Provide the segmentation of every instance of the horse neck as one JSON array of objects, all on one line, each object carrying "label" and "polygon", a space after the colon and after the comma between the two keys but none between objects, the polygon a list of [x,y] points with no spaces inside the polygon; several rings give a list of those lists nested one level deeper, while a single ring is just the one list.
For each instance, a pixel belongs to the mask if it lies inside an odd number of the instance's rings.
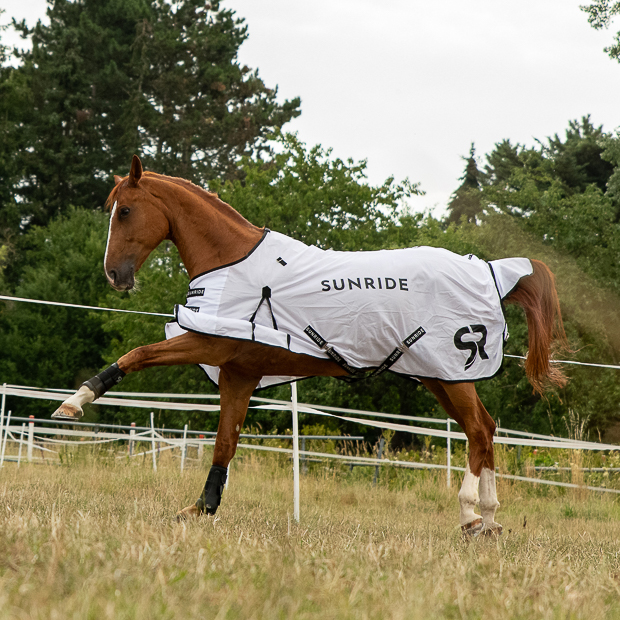
[{"label": "horse neck", "polygon": [[194,186],[175,185],[172,198],[167,200],[170,210],[170,238],[178,248],[182,260],[191,279],[204,272],[238,260],[246,256],[261,239],[263,231],[246,220],[237,211],[214,195]]}]

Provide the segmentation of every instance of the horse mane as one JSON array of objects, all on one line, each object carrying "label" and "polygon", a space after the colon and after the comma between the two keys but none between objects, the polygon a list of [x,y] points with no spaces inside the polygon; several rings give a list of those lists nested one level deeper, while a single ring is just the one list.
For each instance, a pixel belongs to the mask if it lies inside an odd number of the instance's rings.
[{"label": "horse mane", "polygon": [[[148,171],[143,172],[142,179],[154,180],[181,187],[185,189],[202,200],[233,219],[246,226],[255,227],[234,208],[220,199],[218,195],[203,188],[186,179],[164,175]],[[105,209],[110,210],[121,187],[126,184],[126,177],[120,182],[113,189],[105,203]]]}]

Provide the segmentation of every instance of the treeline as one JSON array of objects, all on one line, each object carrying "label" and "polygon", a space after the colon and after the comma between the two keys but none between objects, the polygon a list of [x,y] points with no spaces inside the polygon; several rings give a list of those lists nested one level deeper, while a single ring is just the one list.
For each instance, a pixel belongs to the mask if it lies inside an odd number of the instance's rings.
[{"label": "treeline", "polygon": [[[581,361],[619,363],[620,211],[620,136],[607,133],[588,118],[570,122],[565,133],[542,139],[532,148],[502,140],[486,156],[476,159],[474,147],[464,161],[464,173],[442,221],[414,210],[417,184],[389,179],[377,187],[367,182],[364,162],[341,161],[319,146],[310,148],[280,129],[299,112],[299,99],[278,103],[276,89],[265,86],[256,70],[238,65],[237,52],[248,32],[242,20],[216,2],[184,0],[173,5],[153,0],[53,2],[49,7],[50,26],[15,24],[33,44],[31,51],[19,52],[16,68],[5,63],[0,70],[0,290],[6,295],[170,313],[174,304],[184,302],[188,279],[174,246],[164,242],[139,273],[139,290],[124,295],[110,290],[102,270],[108,215],[101,209],[116,174],[125,175],[133,152],[140,154],[147,169],[187,178],[216,192],[251,221],[324,248],[355,251],[429,244],[490,259],[514,255],[543,259],[555,270],[571,351],[562,354]],[[0,383],[73,388],[134,347],[163,339],[164,319],[0,302]],[[498,378],[478,384],[480,396],[492,415],[507,427],[567,434],[566,421],[577,417],[602,432],[613,426],[619,413],[620,389],[618,370],[569,367],[570,385],[543,398],[534,396],[518,360],[507,360]],[[374,380],[350,385],[331,379],[308,379],[299,384],[301,401],[414,415],[444,415],[433,398],[416,384],[387,373]],[[197,367],[153,368],[125,378],[122,390],[193,393],[214,391]],[[506,353],[523,356],[527,350],[527,330],[521,310],[510,306],[506,310],[510,332]],[[215,428],[217,417],[161,410],[157,415],[159,424]],[[90,407],[89,419],[144,422],[147,412]],[[290,424],[288,415],[253,411],[247,421],[266,430],[285,430]],[[13,399],[9,404],[15,413],[43,415],[52,412],[53,404]],[[320,420],[335,429],[367,433],[367,429]],[[288,399],[290,388],[282,386],[264,394]],[[0,45],[4,62],[11,52]],[[301,424],[317,424],[309,415]]]}]

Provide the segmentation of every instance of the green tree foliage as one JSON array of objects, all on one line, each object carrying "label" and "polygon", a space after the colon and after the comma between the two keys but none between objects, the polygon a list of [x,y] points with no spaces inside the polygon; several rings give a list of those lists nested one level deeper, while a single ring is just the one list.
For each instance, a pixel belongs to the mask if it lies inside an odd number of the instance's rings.
[{"label": "green tree foliage", "polygon": [[495,149],[487,156],[486,176],[482,189],[483,201],[492,208],[518,217],[522,228],[559,252],[569,254],[578,261],[584,271],[593,277],[598,278],[617,291],[620,281],[619,244],[617,203],[609,184],[614,174],[616,144],[613,138],[605,135],[601,127],[593,127],[589,117],[583,117],[580,122],[571,120],[563,141],[556,135],[539,144],[538,148],[526,148],[519,145],[513,146],[506,141],[497,144]]},{"label": "green tree foliage", "polygon": [[421,193],[418,187],[407,180],[397,184],[390,177],[380,186],[370,186],[366,180],[366,161],[356,162],[330,158],[331,152],[318,146],[309,149],[292,134],[278,137],[278,154],[266,159],[245,160],[243,181],[212,181],[211,189],[218,192],[222,199],[235,207],[252,223],[273,229],[304,242],[327,249],[340,250],[374,249],[384,247],[399,222],[399,207],[405,199]]},{"label": "green tree foliage", "polygon": [[460,178],[463,182],[453,194],[448,205],[449,214],[448,219],[451,222],[459,222],[463,219],[467,222],[475,223],[482,210],[482,206],[480,194],[480,190],[482,175],[477,166],[475,155],[475,148],[473,142],[470,149],[469,158],[462,157],[466,163],[464,174]]},{"label": "green tree foliage", "polygon": [[[0,307],[0,375],[2,382],[39,386],[77,387],[103,365],[102,355],[109,340],[101,327],[105,319],[104,313],[67,308],[35,305],[16,302],[1,302]],[[70,210],[67,215],[55,219],[46,227],[34,227],[24,236],[24,268],[21,282],[14,292],[18,297],[66,302],[75,304],[98,305],[106,292],[108,285],[101,267],[108,218],[100,211]],[[37,410],[38,405],[31,403],[27,409]],[[26,406],[22,401],[20,411],[25,414]]]},{"label": "green tree foliage", "polygon": [[[580,8],[588,14],[588,22],[596,29],[609,28],[616,16],[620,15],[620,3],[616,0],[596,0]],[[613,59],[620,61],[620,31],[615,36],[614,43],[610,46],[603,49]]]},{"label": "green tree foliage", "polygon": [[133,152],[143,155],[146,164],[162,172],[202,181],[216,177],[235,177],[239,157],[264,146],[264,136],[298,114],[299,99],[277,104],[276,91],[266,87],[256,72],[239,65],[236,52],[247,37],[247,29],[231,9],[221,9],[217,0],[207,5],[203,0],[181,0],[170,3],[163,0],[49,0],[49,26],[40,22],[31,30],[23,22],[14,26],[32,42],[32,49],[17,53],[21,66],[2,70],[0,92],[11,94],[1,105],[4,116],[0,161],[13,158],[8,197],[3,197],[3,226],[16,231],[20,226],[45,224],[54,214],[64,213],[70,203],[90,208],[100,207],[108,194],[111,174],[124,172]]}]

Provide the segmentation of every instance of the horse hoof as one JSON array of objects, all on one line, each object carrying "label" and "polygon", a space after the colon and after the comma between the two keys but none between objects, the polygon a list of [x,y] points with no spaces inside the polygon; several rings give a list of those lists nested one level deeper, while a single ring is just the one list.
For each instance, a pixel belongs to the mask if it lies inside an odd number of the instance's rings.
[{"label": "horse hoof", "polygon": [[483,518],[479,518],[465,525],[461,526],[461,530],[464,538],[467,539],[475,538],[479,535],[483,528],[482,519]]},{"label": "horse hoof", "polygon": [[191,505],[183,509],[177,513],[176,518],[177,522],[181,522],[186,521],[193,520],[199,517],[202,513],[199,508],[195,505]]},{"label": "horse hoof", "polygon": [[474,536],[477,538],[486,538],[491,539],[496,538],[502,535],[503,527],[499,524],[494,522],[490,524],[484,524],[479,532]]},{"label": "horse hoof", "polygon": [[52,415],[51,417],[56,419],[71,420],[76,420],[80,419],[83,415],[83,411],[79,408],[71,404],[63,403]]}]

